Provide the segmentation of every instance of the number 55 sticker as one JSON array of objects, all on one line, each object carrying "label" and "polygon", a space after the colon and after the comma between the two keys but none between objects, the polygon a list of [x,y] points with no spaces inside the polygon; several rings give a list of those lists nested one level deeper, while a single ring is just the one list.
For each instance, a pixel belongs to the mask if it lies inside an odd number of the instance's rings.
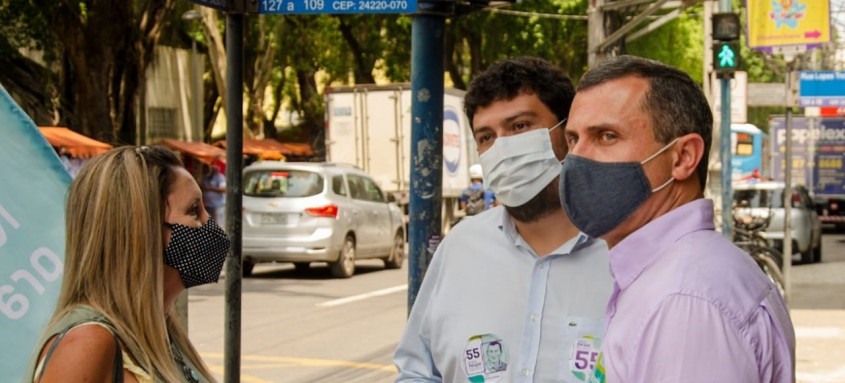
[{"label": "number 55 sticker", "polygon": [[574,343],[570,360],[570,368],[574,376],[580,380],[586,382],[591,373],[594,368],[599,352],[600,344],[600,340],[592,336],[583,336]]}]

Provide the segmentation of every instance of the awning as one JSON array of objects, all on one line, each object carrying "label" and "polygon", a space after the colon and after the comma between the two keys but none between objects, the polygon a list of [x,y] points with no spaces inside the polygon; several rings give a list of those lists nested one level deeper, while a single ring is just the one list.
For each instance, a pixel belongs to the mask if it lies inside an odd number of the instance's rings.
[{"label": "awning", "polygon": [[165,139],[160,142],[160,144],[174,150],[184,153],[193,157],[206,164],[210,165],[218,158],[225,163],[226,159],[225,149],[202,142],[189,142],[172,139]]},{"label": "awning", "polygon": [[39,129],[48,141],[60,154],[64,154],[78,158],[90,158],[110,150],[112,146],[106,143],[95,140],[64,127],[39,127]]},{"label": "awning", "polygon": [[[308,144],[302,143],[282,143],[272,139],[264,139],[260,140],[252,139],[244,139],[243,146],[243,153],[245,154],[257,156],[262,159],[283,159],[286,157],[306,157],[314,155],[313,149]],[[226,147],[226,141],[219,141],[214,144],[224,148]]]}]

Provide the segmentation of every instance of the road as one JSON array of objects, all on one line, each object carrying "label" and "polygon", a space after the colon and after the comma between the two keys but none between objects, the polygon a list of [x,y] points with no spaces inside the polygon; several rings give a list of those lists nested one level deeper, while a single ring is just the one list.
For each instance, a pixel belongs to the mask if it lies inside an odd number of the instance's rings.
[{"label": "road", "polygon": [[[385,270],[381,261],[358,261],[356,274],[351,279],[333,279],[324,264],[315,264],[308,272],[298,273],[290,266],[257,265],[251,278],[244,279],[242,310],[242,383],[279,382],[293,383],[316,382],[350,382],[371,383],[392,382],[396,371],[392,363],[392,353],[402,332],[406,319],[407,269]],[[223,374],[224,326],[223,280],[218,284],[191,289],[189,297],[189,334],[202,356],[219,378]]]},{"label": "road", "polygon": [[[324,265],[316,264],[306,272],[297,274],[290,265],[257,265],[253,277],[243,280],[242,383],[277,383],[336,382],[392,383],[395,371],[390,358],[405,324],[407,269],[384,270],[381,261],[359,261],[356,276],[346,280],[333,279]],[[845,383],[845,248],[845,234],[824,234],[823,263],[808,265],[795,265],[792,269],[792,297],[790,307],[797,334],[796,360],[798,383]],[[191,289],[189,296],[189,332],[192,340],[217,377],[222,381],[224,340],[224,283]]]}]

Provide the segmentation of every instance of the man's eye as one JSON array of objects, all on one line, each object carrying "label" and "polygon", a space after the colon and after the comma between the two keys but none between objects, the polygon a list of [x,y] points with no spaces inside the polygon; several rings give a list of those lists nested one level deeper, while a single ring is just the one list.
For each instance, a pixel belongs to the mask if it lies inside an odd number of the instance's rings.
[{"label": "man's eye", "polygon": [[514,123],[513,128],[514,130],[518,131],[530,128],[531,124],[530,124],[526,122],[516,122],[518,123]]},{"label": "man's eye", "polygon": [[602,133],[601,137],[603,141],[612,141],[616,139],[617,137],[617,135],[615,133],[611,132],[606,132]]},{"label": "man's eye", "polygon": [[566,142],[567,144],[570,148],[575,145],[578,141],[578,140],[577,136],[569,136],[567,137],[566,138]]}]

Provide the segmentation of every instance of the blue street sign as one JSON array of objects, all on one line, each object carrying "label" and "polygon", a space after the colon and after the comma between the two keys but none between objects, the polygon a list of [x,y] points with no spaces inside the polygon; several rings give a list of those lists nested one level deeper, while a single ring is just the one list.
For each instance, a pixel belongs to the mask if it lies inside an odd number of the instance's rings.
[{"label": "blue street sign", "polygon": [[264,14],[379,14],[402,13],[415,13],[417,10],[417,0],[259,0],[259,13]]},{"label": "blue street sign", "polygon": [[799,78],[799,106],[845,106],[845,72],[825,71],[801,71]]}]

